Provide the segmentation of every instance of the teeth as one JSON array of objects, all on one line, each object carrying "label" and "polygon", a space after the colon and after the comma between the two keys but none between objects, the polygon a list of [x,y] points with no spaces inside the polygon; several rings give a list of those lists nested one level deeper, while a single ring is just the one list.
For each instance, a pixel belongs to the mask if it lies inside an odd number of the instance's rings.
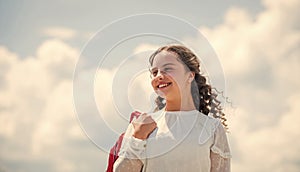
[{"label": "teeth", "polygon": [[170,84],[162,84],[157,87],[160,88],[168,86]]}]

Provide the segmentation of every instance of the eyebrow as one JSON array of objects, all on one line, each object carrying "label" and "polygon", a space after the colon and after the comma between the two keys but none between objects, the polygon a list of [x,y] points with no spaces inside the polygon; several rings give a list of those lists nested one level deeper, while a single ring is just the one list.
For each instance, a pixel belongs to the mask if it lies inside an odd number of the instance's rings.
[{"label": "eyebrow", "polygon": [[[162,66],[163,67],[170,65],[171,65],[175,66],[175,64],[171,63],[167,63]],[[151,71],[157,68],[158,67],[154,67],[149,69],[151,70]]]}]

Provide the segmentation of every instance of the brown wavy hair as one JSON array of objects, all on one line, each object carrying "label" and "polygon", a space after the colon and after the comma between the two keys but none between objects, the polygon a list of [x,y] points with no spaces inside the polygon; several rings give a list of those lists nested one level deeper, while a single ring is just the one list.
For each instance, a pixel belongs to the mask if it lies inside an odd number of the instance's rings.
[{"label": "brown wavy hair", "polygon": [[[197,57],[191,50],[186,47],[182,45],[177,45],[174,44],[170,45],[163,46],[159,48],[149,57],[149,61],[151,66],[153,65],[153,61],[156,55],[162,51],[172,52],[176,54],[180,62],[184,64],[185,68],[190,71],[195,73],[195,77],[191,84],[191,93],[193,98],[194,104],[197,110],[206,115],[211,113],[213,117],[220,119],[224,127],[227,129],[227,127],[225,115],[222,111],[221,102],[217,98],[218,94],[212,91],[214,88],[209,84],[204,76],[200,74],[200,63]],[[166,106],[163,98],[159,96],[155,99],[156,107],[154,111],[160,110]]]}]

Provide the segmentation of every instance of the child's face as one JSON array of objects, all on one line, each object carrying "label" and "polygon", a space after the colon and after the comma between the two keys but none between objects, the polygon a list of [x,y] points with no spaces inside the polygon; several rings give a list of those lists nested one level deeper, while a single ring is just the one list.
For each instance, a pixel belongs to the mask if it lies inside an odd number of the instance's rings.
[{"label": "child's face", "polygon": [[176,54],[172,52],[162,51],[156,55],[153,61],[153,64],[150,70],[151,70],[152,81],[151,82],[153,88],[156,93],[162,97],[168,100],[171,100],[180,98],[180,95],[183,96],[188,93],[188,86],[190,86],[188,80],[191,72],[186,71],[186,70],[183,64],[177,59],[177,55]]}]

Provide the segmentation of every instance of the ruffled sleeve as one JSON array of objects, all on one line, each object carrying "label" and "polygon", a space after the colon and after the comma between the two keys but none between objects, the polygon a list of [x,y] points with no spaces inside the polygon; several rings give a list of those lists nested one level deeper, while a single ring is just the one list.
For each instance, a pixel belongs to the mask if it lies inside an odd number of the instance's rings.
[{"label": "ruffled sleeve", "polygon": [[215,130],[214,135],[214,141],[212,146],[211,147],[211,151],[215,153],[220,155],[221,157],[226,158],[231,158],[231,155],[229,145],[226,134],[225,130],[221,122],[218,122],[218,124]]},{"label": "ruffled sleeve", "polygon": [[231,155],[229,146],[227,138],[226,133],[220,121],[218,124],[214,133],[214,139],[213,144],[211,147],[210,159],[211,161],[211,172],[230,172],[230,165]]},{"label": "ruffled sleeve", "polygon": [[130,123],[124,136],[121,148],[119,154],[120,157],[124,157],[130,159],[144,159],[146,155],[145,154],[146,145],[147,141],[145,140],[138,139],[132,136],[134,129],[132,123]]},{"label": "ruffled sleeve", "polygon": [[115,172],[140,172],[144,163],[145,159],[145,153],[146,145],[147,141],[135,138],[132,135],[134,129],[132,123],[130,123],[124,135],[124,136],[121,148],[119,153],[119,157],[114,164],[113,168]]}]

